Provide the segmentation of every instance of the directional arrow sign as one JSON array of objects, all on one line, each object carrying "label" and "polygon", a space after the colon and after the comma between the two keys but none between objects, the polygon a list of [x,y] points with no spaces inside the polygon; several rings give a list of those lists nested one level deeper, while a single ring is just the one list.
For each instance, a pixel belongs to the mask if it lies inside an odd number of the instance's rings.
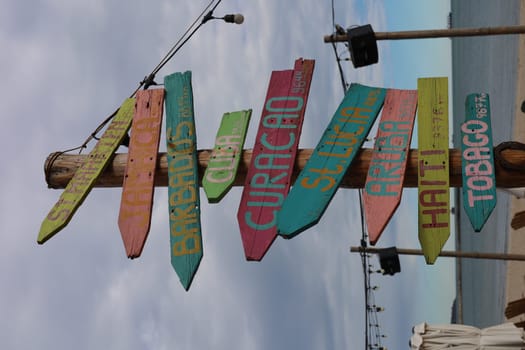
[{"label": "directional arrow sign", "polygon": [[252,111],[248,110],[233,112],[224,114],[215,141],[215,145],[209,160],[202,182],[203,188],[210,203],[215,203],[219,202],[232,186],[236,176]]},{"label": "directional arrow sign", "polygon": [[191,78],[191,72],[175,73],[165,77],[164,81],[166,92],[166,132],[168,160],[168,185],[171,255],[171,262],[181,282],[187,291],[190,287],[203,255],[200,215],[200,204],[196,139]]},{"label": "directional arrow sign", "polygon": [[130,127],[132,120],[134,111],[135,99],[130,98],[124,102],[108,127],[86,160],[77,171],[61,195],[59,200],[51,210],[43,222],[37,239],[38,243],[42,244],[58,232],[68,224],[72,217],[89,193],[98,178],[109,163],[115,150],[118,148]]},{"label": "directional arrow sign", "polygon": [[418,83],[418,145],[419,149],[418,158],[418,207],[419,239],[427,264],[434,263],[450,234],[449,171],[448,85],[448,78],[419,78]]},{"label": "directional arrow sign", "polygon": [[364,206],[370,243],[375,245],[381,234],[400,203],[402,192],[415,117],[417,102],[417,90],[400,90],[388,89],[385,100],[370,164],[363,193]]},{"label": "directional arrow sign", "polygon": [[238,213],[238,220],[245,253],[247,260],[261,260],[277,236],[277,213],[289,189],[306,107],[314,66],[314,60],[297,59],[293,70],[275,71],[272,74],[252,156],[253,161],[248,170]]},{"label": "directional arrow sign", "polygon": [[383,104],[386,90],[352,83],[315,150],[294,184],[279,213],[277,225],[279,234],[286,238],[291,238],[317,223],[328,206],[349,166],[363,143]]},{"label": "directional arrow sign", "polygon": [[142,251],[150,229],[154,190],[154,182],[162,120],[164,96],[164,89],[138,91],[136,96],[137,100],[135,116],[133,118],[127,163],[124,178],[118,224],[126,251],[128,257],[133,258],[139,257]]},{"label": "directional arrow sign", "polygon": [[490,104],[488,94],[469,94],[466,99],[466,118],[461,128],[462,144],[463,204],[467,214],[475,231],[479,233],[496,205],[496,186],[492,134],[490,115]]}]

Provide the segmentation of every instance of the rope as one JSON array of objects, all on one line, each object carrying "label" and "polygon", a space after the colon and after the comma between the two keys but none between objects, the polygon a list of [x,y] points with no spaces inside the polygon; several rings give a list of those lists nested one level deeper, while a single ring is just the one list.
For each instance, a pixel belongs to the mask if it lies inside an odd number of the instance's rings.
[{"label": "rope", "polygon": [[494,156],[501,166],[503,168],[507,170],[520,171],[525,171],[525,163],[519,164],[512,163],[505,159],[502,153],[507,149],[514,150],[518,150],[525,151],[525,144],[519,142],[513,141],[506,141],[508,142],[503,142],[496,146],[494,150]]}]

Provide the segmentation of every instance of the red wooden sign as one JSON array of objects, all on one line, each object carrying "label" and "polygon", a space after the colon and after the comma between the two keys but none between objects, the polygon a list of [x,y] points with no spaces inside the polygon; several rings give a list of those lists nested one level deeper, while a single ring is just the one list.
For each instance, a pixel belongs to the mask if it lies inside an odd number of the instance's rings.
[{"label": "red wooden sign", "polygon": [[144,246],[150,228],[154,189],[155,172],[162,120],[164,93],[164,89],[138,91],[135,113],[132,124],[132,129],[129,148],[128,159],[124,178],[122,196],[118,223],[128,258],[139,257]]},{"label": "red wooden sign", "polygon": [[377,133],[376,140],[368,172],[363,195],[370,244],[375,245],[381,234],[400,203],[411,140],[415,117],[417,102],[417,90],[401,90],[389,89],[386,94],[385,102]]},{"label": "red wooden sign", "polygon": [[314,67],[314,60],[297,59],[293,70],[279,71],[272,72],[271,78],[252,156],[252,161],[248,170],[238,213],[238,218],[245,254],[248,260],[261,260],[277,236],[277,213],[290,188],[291,177],[304,117],[310,85]]}]

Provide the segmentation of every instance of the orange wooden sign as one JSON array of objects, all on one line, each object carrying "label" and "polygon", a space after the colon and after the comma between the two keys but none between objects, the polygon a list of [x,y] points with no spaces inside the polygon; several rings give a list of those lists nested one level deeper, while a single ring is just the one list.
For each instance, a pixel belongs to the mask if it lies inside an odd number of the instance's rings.
[{"label": "orange wooden sign", "polygon": [[374,246],[397,208],[401,199],[405,174],[413,129],[417,104],[417,90],[402,90],[388,89],[387,93],[372,155],[363,193],[363,197],[370,243]]},{"label": "orange wooden sign", "polygon": [[164,95],[164,89],[138,91],[136,96],[137,100],[132,125],[127,165],[124,177],[122,196],[118,223],[128,258],[135,258],[140,256],[150,229],[152,206],[153,202],[155,170],[157,161],[157,154],[159,146],[162,119]]}]

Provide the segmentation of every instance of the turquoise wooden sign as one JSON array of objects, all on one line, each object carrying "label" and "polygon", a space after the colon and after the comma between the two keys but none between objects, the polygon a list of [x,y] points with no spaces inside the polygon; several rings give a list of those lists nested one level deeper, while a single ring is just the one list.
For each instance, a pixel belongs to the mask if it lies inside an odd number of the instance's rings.
[{"label": "turquoise wooden sign", "polygon": [[461,125],[462,156],[463,204],[466,213],[475,231],[479,233],[496,205],[496,186],[492,134],[490,116],[490,105],[488,93],[479,93],[468,95],[465,102],[466,112],[465,122]]},{"label": "turquoise wooden sign", "polygon": [[291,238],[317,223],[328,206],[349,166],[363,143],[381,108],[385,99],[386,89],[365,86],[358,84],[352,84],[349,89],[309,160],[297,179],[288,196],[284,201],[277,220],[278,233],[286,238]]},{"label": "turquoise wooden sign", "polygon": [[168,185],[171,255],[171,262],[182,284],[187,291],[190,287],[203,255],[200,216],[200,205],[195,124],[194,120],[193,97],[191,81],[191,72],[175,73],[165,77],[164,81],[166,93],[165,97],[166,113],[166,134],[168,161]]}]

